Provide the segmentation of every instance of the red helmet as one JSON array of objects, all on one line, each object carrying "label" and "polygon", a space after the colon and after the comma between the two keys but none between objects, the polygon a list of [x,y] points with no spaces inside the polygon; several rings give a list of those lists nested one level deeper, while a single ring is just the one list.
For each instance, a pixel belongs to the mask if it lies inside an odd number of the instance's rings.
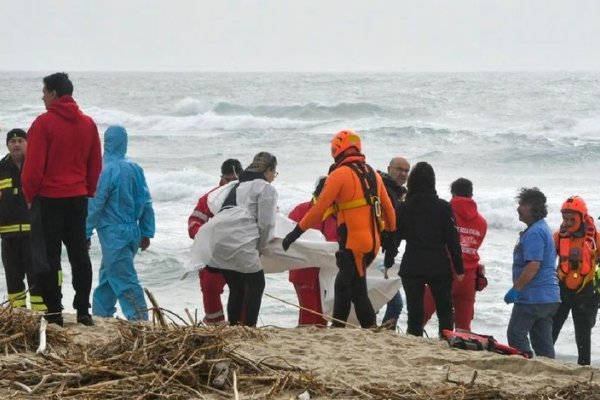
[{"label": "red helmet", "polygon": [[353,147],[360,152],[361,150],[361,140],[358,134],[350,130],[342,130],[336,134],[333,138],[331,142],[331,153],[333,158],[336,158],[346,150],[351,147]]},{"label": "red helmet", "polygon": [[588,212],[588,210],[585,201],[581,197],[577,196],[571,196],[564,202],[561,208],[561,212],[569,211],[574,212],[578,212],[583,218]]}]

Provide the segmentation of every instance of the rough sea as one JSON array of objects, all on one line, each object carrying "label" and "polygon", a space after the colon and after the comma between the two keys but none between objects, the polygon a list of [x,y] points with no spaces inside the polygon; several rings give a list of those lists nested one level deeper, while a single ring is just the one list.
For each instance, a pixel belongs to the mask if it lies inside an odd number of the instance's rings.
[{"label": "rough sea", "polygon": [[[519,188],[537,186],[548,196],[549,224],[556,229],[560,223],[560,204],[573,193],[583,196],[592,215],[600,216],[600,73],[400,73],[328,74],[304,73],[70,73],[75,87],[74,96],[84,111],[95,119],[102,134],[109,124],[123,124],[130,133],[128,156],[144,167],[155,205],[157,233],[148,251],[137,255],[136,265],[142,285],[152,291],[160,305],[184,317],[186,308],[204,315],[197,277],[180,280],[192,241],[187,236],[187,219],[199,197],[219,183],[221,161],[234,156],[247,166],[255,153],[265,150],[277,155],[279,175],[274,184],[280,195],[280,211],[286,214],[295,204],[308,200],[316,178],[326,172],[330,164],[329,139],[341,128],[355,129],[363,138],[363,151],[372,167],[384,170],[392,156],[404,156],[413,164],[423,160],[433,164],[437,177],[438,195],[449,200],[449,183],[461,176],[474,181],[474,197],[490,227],[480,252],[490,284],[477,298],[473,331],[505,341],[511,309],[502,300],[511,283],[512,249],[524,225],[518,221],[515,197]],[[41,72],[0,72],[0,136],[13,127],[28,128],[36,116],[43,112]],[[265,296],[258,324],[294,327],[297,322],[297,309]],[[294,303],[297,297],[285,274],[268,275],[265,292]],[[572,322],[569,318],[556,345],[558,359],[577,362]],[[68,261],[63,250],[64,298],[65,311],[71,312],[73,292]],[[593,330],[592,363],[600,366],[600,327]],[[91,252],[96,284],[100,262],[100,245],[94,238]],[[3,268],[0,272],[0,299],[7,297]],[[438,332],[435,316],[426,328],[432,337]],[[402,311],[400,329],[406,330],[406,312]]]}]

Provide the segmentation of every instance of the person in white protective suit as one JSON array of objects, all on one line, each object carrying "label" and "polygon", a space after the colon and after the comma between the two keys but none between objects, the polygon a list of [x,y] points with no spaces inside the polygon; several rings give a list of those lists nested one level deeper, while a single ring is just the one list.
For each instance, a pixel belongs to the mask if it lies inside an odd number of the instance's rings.
[{"label": "person in white protective suit", "polygon": [[277,175],[277,158],[266,151],[256,154],[250,166],[243,171],[239,178],[239,183],[232,182],[216,190],[209,195],[208,204],[215,216],[200,228],[194,240],[200,244],[201,259],[206,260],[206,264],[222,271],[230,291],[227,307],[229,325],[237,325],[256,326],[265,284],[264,270],[260,260],[260,253],[273,237],[277,208],[278,193],[271,184]]}]

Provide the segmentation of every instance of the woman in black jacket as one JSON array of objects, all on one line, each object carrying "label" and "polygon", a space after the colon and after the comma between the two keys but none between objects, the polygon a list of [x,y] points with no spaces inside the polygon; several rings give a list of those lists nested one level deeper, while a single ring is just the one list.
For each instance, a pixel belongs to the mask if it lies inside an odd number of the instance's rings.
[{"label": "woman in black jacket", "polygon": [[412,169],[407,182],[408,192],[405,201],[399,206],[398,217],[398,240],[406,240],[406,249],[403,256],[399,272],[406,296],[408,319],[407,333],[416,336],[423,336],[423,304],[424,288],[426,284],[430,287],[435,300],[440,333],[445,329],[454,330],[452,297],[451,292],[452,288],[453,270],[457,279],[462,281],[464,274],[459,238],[451,208],[448,202],[438,197],[435,188],[435,174],[433,168],[427,162],[419,162]]}]

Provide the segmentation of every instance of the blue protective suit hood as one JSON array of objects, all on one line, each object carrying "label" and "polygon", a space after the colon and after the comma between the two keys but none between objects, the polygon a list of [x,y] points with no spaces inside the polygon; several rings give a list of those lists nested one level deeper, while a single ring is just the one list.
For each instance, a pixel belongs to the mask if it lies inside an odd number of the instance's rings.
[{"label": "blue protective suit hood", "polygon": [[114,306],[118,299],[123,313],[128,320],[148,320],[147,309],[143,292],[134,267],[134,258],[140,246],[141,238],[153,238],[155,233],[155,218],[150,194],[142,167],[125,157],[127,149],[127,132],[122,126],[110,126],[106,131],[104,137],[104,161],[97,187],[95,197],[89,199],[86,226],[86,236],[91,238],[94,228],[97,232],[102,249],[99,283],[94,292],[92,310],[93,314],[104,317],[111,317],[116,310]]},{"label": "blue protective suit hood", "polygon": [[127,143],[128,141],[127,132],[123,126],[113,125],[107,128],[104,135],[104,153],[103,157],[105,161],[124,159],[127,152]]}]

